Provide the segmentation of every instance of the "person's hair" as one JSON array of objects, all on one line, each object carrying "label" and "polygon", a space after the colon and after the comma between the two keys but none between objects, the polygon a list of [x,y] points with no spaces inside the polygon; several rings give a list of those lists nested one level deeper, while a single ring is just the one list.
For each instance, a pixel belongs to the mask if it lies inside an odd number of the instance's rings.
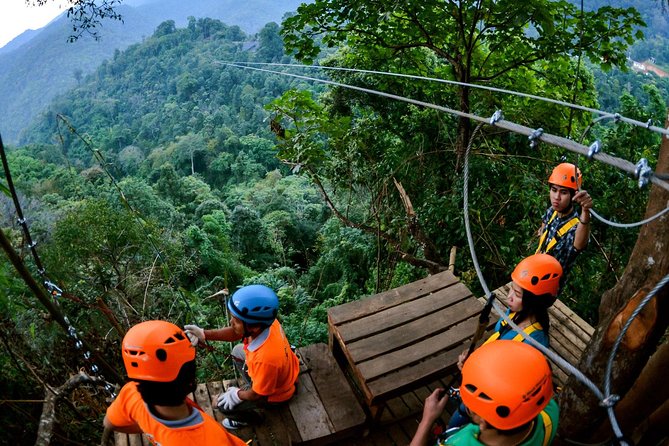
[{"label": "person's hair", "polygon": [[175,380],[168,382],[160,382],[140,380],[136,380],[138,384],[137,388],[142,398],[148,405],[177,406],[183,404],[187,395],[195,391],[196,387],[196,364],[194,360],[183,364]]},{"label": "person's hair", "polygon": [[550,326],[548,311],[549,303],[552,303],[554,299],[550,294],[537,295],[527,290],[522,289],[522,310],[517,313],[514,318],[514,323],[519,323],[528,318],[533,316],[542,327],[544,332],[548,335]]}]

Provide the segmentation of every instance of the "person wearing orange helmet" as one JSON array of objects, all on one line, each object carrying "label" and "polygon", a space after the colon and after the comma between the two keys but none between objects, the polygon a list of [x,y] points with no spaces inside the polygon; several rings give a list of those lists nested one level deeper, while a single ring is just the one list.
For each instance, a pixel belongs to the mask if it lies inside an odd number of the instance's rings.
[{"label": "person wearing orange helmet", "polygon": [[[562,274],[562,268],[558,260],[547,254],[535,254],[521,260],[511,274],[512,282],[506,300],[508,307],[506,315],[529,337],[548,348],[549,344],[549,322],[548,309],[555,301],[559,291]],[[502,317],[497,323],[491,336],[485,341],[484,345],[499,340],[509,340],[521,342],[529,342],[513,329]],[[448,428],[458,427],[470,421],[462,404],[449,421]],[[465,350],[459,355],[458,366],[462,371],[469,350]]]},{"label": "person wearing orange helmet", "polygon": [[[462,383],[459,390],[463,403],[473,421],[454,432],[448,431],[437,439],[437,445],[544,446],[551,444],[557,431],[559,408],[554,399],[551,369],[545,357],[539,351],[524,343],[503,340],[484,345],[475,351],[466,361],[462,370]],[[437,389],[426,399],[422,418],[410,446],[424,446],[430,443],[432,426],[441,415],[449,398],[443,389]]]},{"label": "person wearing orange helmet", "polygon": [[[593,204],[590,195],[584,190],[580,190],[582,182],[582,175],[580,171],[573,163],[562,163],[554,168],[548,180],[549,186],[550,207],[546,211],[542,219],[542,224],[538,231],[539,241],[536,253],[544,253],[552,255],[559,261],[563,268],[563,282],[578,254],[585,249],[588,243],[590,231],[590,210]],[[581,209],[580,216],[573,203],[580,205]]]},{"label": "person wearing orange helmet", "polygon": [[247,444],[229,433],[214,419],[202,411],[187,395],[196,389],[195,350],[186,335],[177,325],[164,321],[155,320],[140,323],[130,328],[122,341],[122,356],[128,377],[132,381],[125,384],[115,399],[108,408],[103,422],[105,427],[122,433],[137,434],[144,433],[151,444],[165,446],[179,446],[187,444],[208,445],[241,446]]}]

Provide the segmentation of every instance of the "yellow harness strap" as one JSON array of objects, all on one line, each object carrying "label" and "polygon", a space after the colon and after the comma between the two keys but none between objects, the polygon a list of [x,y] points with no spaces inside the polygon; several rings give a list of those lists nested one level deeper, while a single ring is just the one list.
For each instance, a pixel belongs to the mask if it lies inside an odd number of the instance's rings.
[{"label": "yellow harness strap", "polygon": [[[529,336],[532,333],[543,328],[539,322],[536,322],[524,328],[523,331],[525,333]],[[483,345],[496,340],[500,338],[500,332],[498,331],[494,333],[485,341]],[[515,337],[511,341],[523,342],[523,338],[521,334],[517,333]],[[508,316],[511,320],[515,316],[516,312],[511,312]],[[501,327],[508,325],[504,319],[501,323]]]},{"label": "yellow harness strap", "polygon": [[[557,244],[558,240],[562,238],[569,230],[579,223],[579,217],[574,217],[568,221],[561,226],[556,233],[555,237],[549,240],[543,253],[549,253],[553,247]],[[543,246],[548,233],[548,227],[552,221],[557,217],[557,211],[554,211],[549,220],[546,224],[543,232],[540,238],[538,247],[534,254],[540,253]]]},{"label": "yellow harness strap", "polygon": [[548,446],[552,432],[552,421],[548,414],[547,415],[546,411],[541,411],[540,414],[543,422],[544,428],[544,434],[543,445],[541,446]]}]

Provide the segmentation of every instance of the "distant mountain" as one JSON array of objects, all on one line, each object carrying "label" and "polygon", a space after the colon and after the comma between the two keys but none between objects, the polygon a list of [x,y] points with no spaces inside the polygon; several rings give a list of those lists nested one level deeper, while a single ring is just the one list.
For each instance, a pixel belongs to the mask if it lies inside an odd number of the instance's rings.
[{"label": "distant mountain", "polygon": [[29,41],[38,34],[39,34],[40,30],[29,29],[25,31],[4,46],[0,48],[0,55],[3,54],[8,53],[18,48]]},{"label": "distant mountain", "polygon": [[116,9],[123,17],[123,22],[105,20],[99,30],[100,40],[96,41],[89,36],[84,36],[74,43],[66,43],[71,31],[71,24],[65,13],[42,29],[23,33],[0,50],[0,132],[5,142],[16,145],[22,132],[56,95],[73,87],[105,60],[111,58],[116,50],[121,50],[150,36],[158,25],[166,20],[174,20],[177,26],[182,27],[186,25],[190,16],[197,18],[208,17],[218,19],[229,25],[236,25],[249,34],[257,33],[267,22],[280,22],[285,13],[296,10],[302,1],[298,0],[130,0]]}]

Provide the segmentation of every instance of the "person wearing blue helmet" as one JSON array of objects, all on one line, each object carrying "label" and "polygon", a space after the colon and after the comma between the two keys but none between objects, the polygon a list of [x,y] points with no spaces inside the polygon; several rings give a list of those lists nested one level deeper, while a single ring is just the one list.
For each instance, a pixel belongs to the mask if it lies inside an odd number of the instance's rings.
[{"label": "person wearing blue helmet", "polygon": [[229,429],[236,429],[259,419],[256,409],[267,404],[279,404],[287,401],[293,396],[299,372],[299,361],[292,349],[279,322],[276,318],[279,306],[277,295],[272,289],[263,285],[248,285],[239,289],[228,299],[227,306],[231,316],[231,325],[219,329],[205,330],[195,325],[185,325],[185,332],[194,346],[202,345],[207,341],[243,341],[232,349],[232,357],[235,364],[248,384],[241,389],[233,386],[216,398],[216,405],[227,417],[222,424]]}]

